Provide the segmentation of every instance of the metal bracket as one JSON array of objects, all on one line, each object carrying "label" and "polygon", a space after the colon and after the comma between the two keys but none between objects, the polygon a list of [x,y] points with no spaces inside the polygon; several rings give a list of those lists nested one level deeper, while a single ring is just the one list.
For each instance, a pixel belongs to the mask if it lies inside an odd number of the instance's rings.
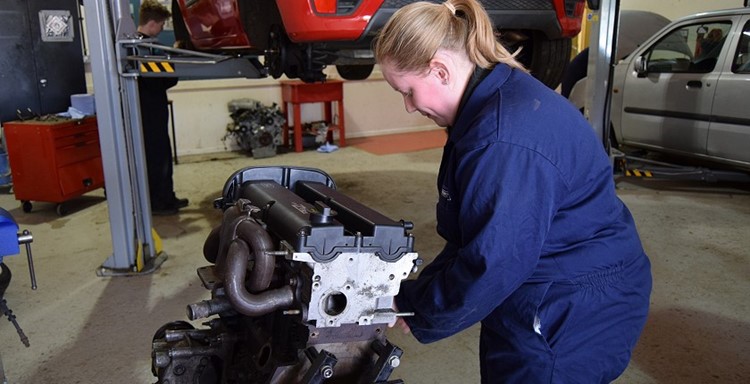
[{"label": "metal bracket", "polygon": [[312,364],[302,380],[302,383],[311,384],[321,384],[333,376],[335,366],[338,361],[334,355],[325,350],[317,351],[314,347],[310,347],[305,350],[305,354]]},{"label": "metal bracket", "polygon": [[403,350],[386,340],[384,345],[376,339],[371,345],[371,347],[379,357],[373,368],[371,375],[372,379],[368,382],[377,383],[384,383],[391,374],[394,369],[400,365],[400,359],[403,354]]},{"label": "metal bracket", "polygon": [[122,76],[163,77],[173,77],[198,79],[243,77],[248,78],[263,78],[268,76],[268,71],[260,61],[258,56],[233,56],[200,52],[167,46],[156,43],[157,39],[122,39],[117,42],[123,49],[116,52],[128,52],[125,56],[119,58],[120,66],[119,70]]}]

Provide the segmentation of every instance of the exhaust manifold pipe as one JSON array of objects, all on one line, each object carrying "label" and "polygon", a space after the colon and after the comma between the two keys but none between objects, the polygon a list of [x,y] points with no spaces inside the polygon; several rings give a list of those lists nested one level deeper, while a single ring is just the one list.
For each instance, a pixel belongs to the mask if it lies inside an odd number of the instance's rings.
[{"label": "exhaust manifold pipe", "polygon": [[[217,298],[188,305],[188,317],[192,320],[206,317],[233,309],[244,315],[256,317],[270,313],[277,309],[291,306],[294,299],[293,287],[285,286],[271,290],[267,290],[272,280],[275,267],[275,260],[273,254],[273,241],[269,235],[249,214],[252,207],[246,199],[240,199],[225,212],[221,226],[214,229],[209,235],[204,246],[204,255],[210,261],[214,262],[217,275],[223,283],[228,298]],[[246,285],[247,271],[250,259],[255,262]]]}]

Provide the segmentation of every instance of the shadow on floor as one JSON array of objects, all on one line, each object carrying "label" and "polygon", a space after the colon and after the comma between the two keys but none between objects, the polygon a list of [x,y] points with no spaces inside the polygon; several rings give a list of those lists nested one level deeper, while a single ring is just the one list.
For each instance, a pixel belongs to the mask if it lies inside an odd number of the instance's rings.
[{"label": "shadow on floor", "polygon": [[19,225],[35,225],[45,223],[51,223],[57,220],[63,220],[68,216],[87,209],[101,203],[106,202],[106,197],[99,193],[79,196],[62,203],[62,215],[58,214],[58,203],[35,201],[32,202],[32,210],[26,213],[22,208],[20,200],[17,205],[10,207],[2,207],[12,214],[14,218]]},{"label": "shadow on floor", "polygon": [[747,322],[718,316],[712,313],[674,307],[651,312],[646,326],[634,354],[633,361],[659,383],[738,383],[750,376],[750,365],[746,357],[750,355],[750,329]]},{"label": "shadow on floor", "polygon": [[[34,373],[29,373],[27,383],[80,383],[81,377],[88,377],[87,382],[98,382],[97,377],[103,376],[120,378],[121,382],[140,382],[144,372],[149,370],[148,366],[142,366],[144,359],[150,358],[151,338],[145,336],[154,332],[165,323],[184,316],[185,307],[190,297],[197,301],[205,296],[205,291],[196,278],[189,278],[179,291],[174,293],[179,299],[162,295],[157,292],[151,292],[156,286],[155,280],[164,278],[158,273],[153,275],[109,279],[101,281],[107,285],[94,305],[87,308],[90,304],[83,304],[78,309],[75,304],[65,309],[67,313],[49,314],[58,316],[59,321],[66,321],[65,317],[87,315],[85,325],[75,334],[69,335],[65,338],[72,341],[65,348],[43,356],[50,352],[40,351],[45,360]],[[46,341],[32,338],[31,345],[44,345]],[[82,376],[80,371],[85,369],[88,373]]]}]

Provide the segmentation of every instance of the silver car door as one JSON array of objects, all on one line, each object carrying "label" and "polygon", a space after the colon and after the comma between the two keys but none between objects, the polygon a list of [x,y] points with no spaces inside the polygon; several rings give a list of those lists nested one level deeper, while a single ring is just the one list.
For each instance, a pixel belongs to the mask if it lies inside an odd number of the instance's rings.
[{"label": "silver car door", "polygon": [[[691,154],[705,155],[712,101],[719,73],[717,59],[725,44],[726,35],[732,24],[724,19],[709,22],[680,24],[667,31],[645,50],[641,50],[638,58],[631,61],[623,86],[622,121],[622,143],[657,148]],[[643,64],[640,69],[636,68],[637,63]]]},{"label": "silver car door", "polygon": [[723,64],[723,72],[717,84],[709,132],[707,150],[709,156],[716,157],[729,162],[740,162],[750,166],[750,104],[746,99],[750,92],[750,16],[745,15],[737,24],[736,32],[732,37],[728,58]]}]

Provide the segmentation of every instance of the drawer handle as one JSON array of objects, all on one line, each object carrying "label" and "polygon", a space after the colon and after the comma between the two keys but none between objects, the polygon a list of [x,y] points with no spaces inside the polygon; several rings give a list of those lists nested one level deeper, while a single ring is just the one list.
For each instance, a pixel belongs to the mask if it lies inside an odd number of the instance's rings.
[{"label": "drawer handle", "polygon": [[84,186],[87,187],[91,186],[93,183],[93,182],[92,178],[85,178],[87,179],[83,179],[83,182],[82,180]]}]

